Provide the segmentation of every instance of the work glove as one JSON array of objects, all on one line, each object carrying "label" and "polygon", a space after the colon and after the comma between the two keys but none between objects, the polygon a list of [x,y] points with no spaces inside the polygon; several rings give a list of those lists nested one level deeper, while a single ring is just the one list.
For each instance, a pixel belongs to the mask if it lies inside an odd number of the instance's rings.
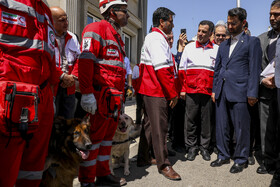
[{"label": "work glove", "polygon": [[90,114],[94,115],[97,108],[96,100],[93,94],[92,93],[90,94],[83,94],[81,98],[81,107],[87,112],[92,113]]},{"label": "work glove", "polygon": [[132,97],[133,94],[132,87],[129,87],[126,92],[126,96],[128,97]]}]

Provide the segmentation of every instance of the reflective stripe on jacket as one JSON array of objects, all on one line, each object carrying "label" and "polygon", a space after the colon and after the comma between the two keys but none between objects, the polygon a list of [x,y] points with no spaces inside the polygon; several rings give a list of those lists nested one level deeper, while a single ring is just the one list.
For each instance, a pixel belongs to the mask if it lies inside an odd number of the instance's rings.
[{"label": "reflective stripe on jacket", "polygon": [[0,60],[1,64],[0,69],[0,80],[10,80],[30,83],[39,85],[48,80],[52,85],[59,81],[59,76],[55,66],[55,40],[52,22],[51,13],[47,5],[43,1],[33,0],[0,0],[0,13],[1,17],[0,22]]},{"label": "reflective stripe on jacket", "polygon": [[156,97],[166,97],[167,99],[171,99],[177,96],[174,81],[174,75],[173,60],[171,51],[169,46],[163,34],[155,31],[146,36],[141,52],[140,67],[140,74],[139,93],[145,95]]},{"label": "reflective stripe on jacket", "polygon": [[93,93],[94,91],[93,85],[98,86],[108,86],[113,87],[119,90],[123,90],[124,88],[126,69],[125,71],[124,58],[125,54],[124,49],[124,44],[121,37],[108,21],[102,20],[102,21],[93,23],[86,26],[82,34],[81,54],[79,57],[79,65],[78,69],[79,73],[79,84],[82,95],[83,94]]},{"label": "reflective stripe on jacket", "polygon": [[199,46],[194,42],[187,45],[184,49],[181,59],[179,69],[179,76],[180,84],[182,85],[181,92],[192,93],[198,93],[210,95],[212,94],[213,80],[215,62],[218,49],[218,45],[213,44],[209,42],[206,46]]}]

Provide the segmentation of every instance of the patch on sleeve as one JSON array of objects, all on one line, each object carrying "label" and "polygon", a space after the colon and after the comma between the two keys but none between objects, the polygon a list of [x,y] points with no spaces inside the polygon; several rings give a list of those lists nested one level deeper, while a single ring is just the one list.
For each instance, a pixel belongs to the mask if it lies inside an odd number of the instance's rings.
[{"label": "patch on sleeve", "polygon": [[82,44],[82,51],[89,51],[91,46],[91,38],[84,38]]},{"label": "patch on sleeve", "polygon": [[24,27],[26,27],[26,18],[23,16],[22,16],[15,14],[10,13],[2,11],[1,20],[2,22],[10,24],[18,25]]},{"label": "patch on sleeve", "polygon": [[54,32],[50,26],[48,26],[48,46],[52,52],[53,51],[55,50],[55,36]]},{"label": "patch on sleeve", "polygon": [[114,49],[108,49],[107,52],[106,56],[110,56],[119,57],[119,53],[118,50]]}]

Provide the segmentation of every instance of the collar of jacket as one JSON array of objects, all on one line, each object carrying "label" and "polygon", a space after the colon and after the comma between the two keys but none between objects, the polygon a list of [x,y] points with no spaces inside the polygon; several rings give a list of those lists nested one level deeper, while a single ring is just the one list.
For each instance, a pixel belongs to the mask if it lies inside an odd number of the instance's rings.
[{"label": "collar of jacket", "polygon": [[210,48],[213,49],[213,44],[212,41],[211,43],[209,39],[208,42],[204,45],[203,46],[200,42],[196,41],[196,48],[199,48],[200,47],[204,49],[206,48]]}]

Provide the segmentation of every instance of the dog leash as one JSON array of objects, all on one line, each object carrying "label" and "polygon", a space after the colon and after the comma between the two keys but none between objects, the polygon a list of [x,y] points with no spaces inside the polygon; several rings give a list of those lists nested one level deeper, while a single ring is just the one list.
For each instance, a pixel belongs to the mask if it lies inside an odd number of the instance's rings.
[{"label": "dog leash", "polygon": [[125,143],[132,140],[136,141],[135,138],[129,137],[129,138],[123,141],[119,142],[117,142],[113,141],[112,144],[113,145],[117,145]]}]

